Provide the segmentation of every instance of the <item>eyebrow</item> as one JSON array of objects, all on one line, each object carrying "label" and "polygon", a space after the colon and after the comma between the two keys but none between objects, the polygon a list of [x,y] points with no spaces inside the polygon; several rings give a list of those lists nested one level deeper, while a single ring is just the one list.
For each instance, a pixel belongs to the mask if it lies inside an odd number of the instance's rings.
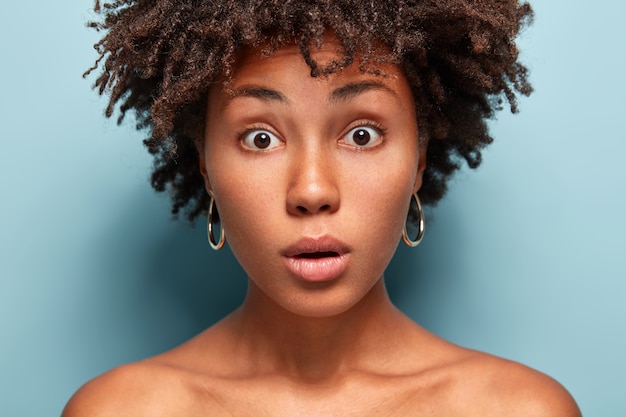
[{"label": "eyebrow", "polygon": [[230,105],[233,100],[240,97],[247,97],[259,99],[268,102],[288,103],[288,99],[283,94],[278,91],[258,86],[249,85],[240,87],[232,91],[223,106],[224,108]]},{"label": "eyebrow", "polygon": [[347,101],[367,92],[375,90],[380,90],[388,92],[395,96],[397,95],[395,91],[383,83],[375,81],[365,81],[361,82],[351,83],[338,88],[333,91],[330,97],[330,102],[334,103]]},{"label": "eyebrow", "polygon": [[[329,102],[333,103],[344,102],[352,99],[360,95],[370,91],[380,90],[385,91],[395,96],[397,95],[395,91],[383,83],[375,81],[364,81],[352,83],[339,87],[332,92],[329,98]],[[260,86],[249,85],[234,89],[222,107],[228,107],[233,100],[240,97],[246,97],[255,98],[264,101],[269,102],[288,103],[289,101],[283,94],[278,91]]]}]

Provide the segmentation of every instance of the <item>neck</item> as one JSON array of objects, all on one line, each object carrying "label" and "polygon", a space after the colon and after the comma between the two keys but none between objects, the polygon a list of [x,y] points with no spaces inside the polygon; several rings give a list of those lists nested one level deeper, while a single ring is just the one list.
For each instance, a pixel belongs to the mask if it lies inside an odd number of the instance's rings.
[{"label": "neck", "polygon": [[302,380],[313,381],[336,377],[347,370],[373,370],[385,361],[386,355],[396,342],[393,335],[400,335],[403,331],[396,331],[408,320],[390,303],[382,277],[361,301],[347,311],[331,317],[304,317],[285,310],[270,300],[251,282],[244,306],[232,318],[235,322],[241,337],[238,341],[237,349],[241,349],[247,359],[246,363],[254,372],[287,374]]}]

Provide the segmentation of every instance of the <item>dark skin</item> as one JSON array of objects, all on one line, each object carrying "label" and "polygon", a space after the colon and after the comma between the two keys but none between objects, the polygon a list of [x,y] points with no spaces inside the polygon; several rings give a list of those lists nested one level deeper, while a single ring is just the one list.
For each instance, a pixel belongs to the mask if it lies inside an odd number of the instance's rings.
[{"label": "dark skin", "polygon": [[[325,79],[312,79],[298,50],[286,46],[265,59],[258,48],[247,51],[237,62],[229,90],[216,85],[209,93],[205,140],[199,148],[200,168],[206,190],[215,196],[230,247],[249,276],[248,292],[242,307],[191,340],[164,354],[114,369],[83,386],[66,406],[63,417],[148,416],[474,416],[577,417],[581,414],[568,392],[551,378],[522,365],[448,343],[417,325],[392,305],[385,290],[383,273],[399,241],[411,195],[420,188],[426,161],[426,143],[420,142],[412,92],[399,66],[384,64],[385,77],[362,73],[355,65]],[[290,259],[291,242],[300,242],[305,235],[325,252],[314,260]],[[329,34],[324,45],[313,54],[324,63],[335,58],[337,42]],[[324,257],[343,266],[329,273]],[[328,254],[325,245],[340,253],[345,245],[346,255]],[[271,138],[269,143],[259,140],[260,133]]]},{"label": "dark skin", "polygon": [[[145,143],[156,160],[151,183],[157,191],[167,191],[172,199],[173,215],[184,213],[192,220],[206,213],[209,201],[199,169],[197,148],[204,140],[206,125],[206,99],[209,88],[224,77],[229,78],[241,49],[264,44],[267,52],[288,45],[296,45],[313,76],[322,78],[352,64],[357,64],[365,71],[376,71],[376,59],[398,64],[409,82],[416,105],[416,118],[421,130],[421,140],[429,140],[428,159],[419,193],[422,204],[436,204],[445,194],[449,180],[456,170],[466,165],[474,169],[481,163],[481,150],[492,141],[485,122],[508,103],[515,112],[517,96],[531,94],[527,71],[519,61],[515,37],[532,19],[533,13],[529,4],[515,0],[391,0],[368,2],[357,0],[285,0],[277,1],[255,0],[120,0],[101,7],[102,22],[91,24],[102,32],[104,38],[95,46],[101,57],[93,69],[101,70],[95,84],[99,92],[111,96],[106,112],[109,117],[119,110],[120,121],[128,111],[135,115],[138,128],[150,131]],[[324,65],[311,57],[325,31],[334,33],[342,46],[336,59]],[[385,46],[385,57],[375,56],[375,48]]]}]

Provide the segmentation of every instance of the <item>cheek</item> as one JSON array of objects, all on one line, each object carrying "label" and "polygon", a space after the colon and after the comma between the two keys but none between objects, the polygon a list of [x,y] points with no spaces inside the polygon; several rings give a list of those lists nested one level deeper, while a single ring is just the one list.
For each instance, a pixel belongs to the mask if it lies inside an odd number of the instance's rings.
[{"label": "cheek", "polygon": [[278,191],[278,178],[273,178],[270,173],[258,171],[234,161],[225,156],[213,162],[208,171],[214,194],[220,213],[220,217],[230,245],[237,245],[250,241],[249,237],[254,236],[260,239],[267,235],[269,225],[278,211],[277,201]]},{"label": "cheek", "polygon": [[400,237],[405,224],[409,208],[412,191],[412,182],[404,180],[403,182],[394,184],[394,189],[389,188],[383,201],[380,202],[379,215],[381,219],[379,222],[380,233],[384,236],[386,236],[394,243],[398,241]]},{"label": "cheek", "polygon": [[[406,160],[406,163],[386,164],[379,165],[371,169],[371,175],[363,175],[359,177],[358,186],[352,185],[352,193],[343,200],[355,216],[363,215],[362,222],[380,239],[396,242],[401,235],[409,208],[410,200],[415,182],[417,167],[413,165],[412,160]],[[349,202],[354,200],[354,206]]]}]

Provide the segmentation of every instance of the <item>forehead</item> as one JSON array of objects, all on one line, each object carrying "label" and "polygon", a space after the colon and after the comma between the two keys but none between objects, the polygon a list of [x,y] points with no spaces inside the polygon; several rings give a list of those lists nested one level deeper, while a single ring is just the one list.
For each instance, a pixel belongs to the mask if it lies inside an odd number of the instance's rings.
[{"label": "forehead", "polygon": [[[272,60],[283,60],[296,59],[306,63],[305,57],[301,48],[295,40],[285,44],[278,48],[271,48],[266,43],[255,47],[246,47],[239,51],[234,66],[235,70],[243,65],[251,63],[257,63],[268,58],[272,58]],[[309,61],[315,63],[316,67],[323,68],[334,62],[343,61],[346,55],[343,47],[336,37],[329,35],[325,35],[319,40],[319,44],[310,45],[307,49],[308,57]]]},{"label": "forehead", "polygon": [[388,54],[384,49],[372,53],[365,62],[359,54],[346,61],[346,52],[334,36],[325,35],[320,45],[309,48],[306,58],[299,46],[290,44],[269,52],[265,45],[245,48],[238,53],[230,74],[224,82],[222,92],[233,94],[241,85],[262,85],[269,84],[281,86],[284,90],[301,89],[306,84],[314,87],[331,86],[338,86],[345,84],[371,81],[384,86],[391,90],[411,95],[409,85],[400,68],[396,65],[385,61]]}]

